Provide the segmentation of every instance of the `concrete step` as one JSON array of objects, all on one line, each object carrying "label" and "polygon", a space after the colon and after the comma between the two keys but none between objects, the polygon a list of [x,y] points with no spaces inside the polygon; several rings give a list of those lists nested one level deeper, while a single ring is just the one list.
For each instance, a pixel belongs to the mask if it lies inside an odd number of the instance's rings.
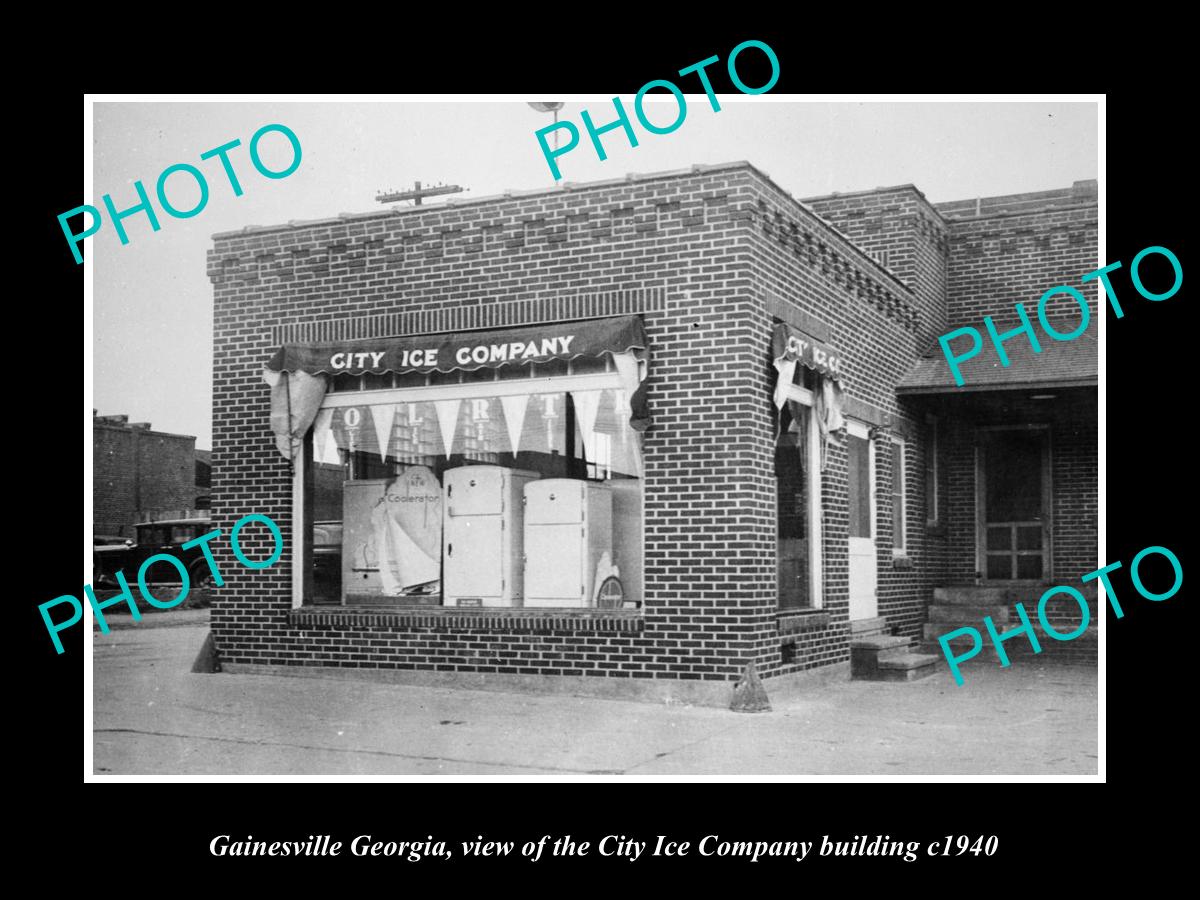
[{"label": "concrete step", "polygon": [[950,605],[974,605],[978,606],[1007,605],[1030,596],[1036,600],[1045,588],[1039,589],[1037,585],[1021,587],[964,585],[966,586],[953,586],[935,587],[933,591],[934,603]]},{"label": "concrete step", "polygon": [[945,605],[930,605],[929,610],[929,622],[936,624],[967,624],[981,627],[984,616],[990,616],[997,625],[1017,619],[1014,608],[1006,606],[985,606],[961,604],[947,604]]},{"label": "concrete step", "polygon": [[[929,623],[923,626],[923,635],[918,648],[920,652],[936,655],[944,660],[945,656],[938,638],[963,626],[955,623]],[[998,662],[999,658],[981,620],[965,624],[976,628],[980,633],[982,640],[982,649],[973,659]],[[1027,639],[1022,636],[1005,642],[1005,648],[1011,660],[1035,655]],[[967,653],[973,647],[973,637],[969,634],[954,637],[950,642],[950,652],[956,656]],[[997,622],[997,631],[1009,630]],[[1038,638],[1043,645],[1047,643],[1039,633]]]},{"label": "concrete step", "polygon": [[[939,637],[963,627],[973,627],[987,638],[985,627],[980,618],[970,622],[959,623],[951,622],[929,622],[924,624],[922,630],[922,640],[936,642]],[[971,642],[971,636],[967,634],[954,639],[953,644],[957,645],[961,643],[965,646],[969,646]]]},{"label": "concrete step", "polygon": [[[1014,646],[1010,641],[1006,648],[1010,664],[1017,665],[1032,661],[1055,661],[1056,657],[1061,658],[1066,654],[1056,653],[1057,647],[1047,647],[1043,642],[1041,654],[1035,654],[1028,643]],[[976,656],[960,663],[961,670],[966,672],[974,666],[989,667],[1000,666],[1000,657],[989,641]],[[921,642],[916,646],[916,652],[923,654],[936,655],[942,666],[948,667],[949,663],[942,652],[940,645],[935,643]],[[960,648],[964,653],[967,647],[965,646]],[[957,648],[951,647],[952,653]]]},{"label": "concrete step", "polygon": [[[1036,656],[1027,641],[1021,643],[1010,641],[1006,643],[1006,651],[1010,660],[1032,658]],[[999,664],[999,656],[988,638],[984,634],[984,643],[980,652],[964,665],[977,661],[993,664]],[[922,654],[934,655],[948,665],[940,644],[935,640],[924,640],[917,643],[915,651]],[[950,651],[957,656],[968,651],[972,645],[969,638],[962,640],[957,639],[951,642]],[[1046,651],[1046,643],[1042,641],[1043,651]]]},{"label": "concrete step", "polygon": [[908,682],[927,677],[935,673],[942,658],[940,655],[907,652],[881,661],[873,679],[868,675],[868,680],[875,680]]},{"label": "concrete step", "polygon": [[[978,631],[987,645],[991,641],[981,617],[973,621],[957,622],[930,622],[923,625],[921,641],[933,642],[936,647],[938,637],[964,627],[971,627]],[[1067,643],[1062,641],[1058,641],[1045,633],[1036,617],[1030,616],[1038,642],[1044,644]],[[995,619],[993,624],[999,634],[1021,626],[1015,614],[1007,624]],[[961,646],[965,649],[971,645],[973,639],[969,633],[951,639],[952,647]],[[1063,634],[1069,633],[1079,625],[1077,621],[1073,623],[1051,623]],[[1093,640],[1097,630],[1093,624],[1085,633],[1075,640]],[[1021,635],[1006,642],[1007,647],[1019,642],[1028,643],[1028,638]]]},{"label": "concrete step", "polygon": [[877,634],[888,634],[887,620],[883,617],[876,617],[867,619],[851,620],[849,624],[849,628],[851,637],[866,636]]},{"label": "concrete step", "polygon": [[[1088,662],[1096,659],[1098,647],[1098,630],[1092,626],[1082,635],[1071,641],[1056,641],[1047,636],[1035,625],[1035,630],[1042,652],[1035,654],[1027,638],[1021,636],[1004,642],[1005,650],[1010,660],[1036,659],[1045,661]],[[992,663],[999,663],[999,656],[991,640],[981,626],[982,650],[965,665],[977,660]],[[935,636],[927,636],[917,644],[917,652],[934,655],[944,660],[943,651]],[[950,651],[957,656],[966,652],[972,647],[972,639],[968,634],[954,639],[950,643]],[[953,625],[945,625],[940,633],[953,629]]]},{"label": "concrete step", "polygon": [[[1010,607],[1019,600],[1027,609],[1035,608],[1042,594],[1051,587],[1052,583],[1027,583],[1018,584],[954,585],[936,587],[932,590],[934,604],[953,605],[994,606],[999,605]],[[1071,585],[1094,605],[1097,581],[1085,583],[1076,582]]]},{"label": "concrete step", "polygon": [[912,639],[890,635],[873,635],[869,636],[852,638],[850,642],[850,648],[863,650],[884,651],[900,647],[906,647],[912,643]]},{"label": "concrete step", "polygon": [[874,635],[854,638],[850,642],[852,678],[873,678],[885,664],[909,654],[913,642],[912,639],[888,635]]}]

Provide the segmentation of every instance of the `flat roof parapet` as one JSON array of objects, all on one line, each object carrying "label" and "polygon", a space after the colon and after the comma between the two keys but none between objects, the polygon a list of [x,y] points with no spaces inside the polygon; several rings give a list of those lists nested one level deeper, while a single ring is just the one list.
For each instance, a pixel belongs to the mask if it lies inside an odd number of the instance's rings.
[{"label": "flat roof parapet", "polygon": [[385,219],[400,215],[416,215],[439,211],[451,205],[457,210],[491,202],[582,191],[623,185],[633,182],[646,182],[742,168],[757,169],[749,162],[743,160],[716,164],[695,164],[687,168],[642,174],[628,173],[621,177],[589,182],[561,182],[551,187],[519,190],[507,189],[502,193],[466,199],[457,197],[453,204],[445,202],[357,213],[343,213],[336,216],[310,220],[289,220],[286,224],[268,225],[247,225],[237,230],[214,233],[212,239],[232,238],[268,232],[277,232],[343,223],[348,219],[360,220]]},{"label": "flat roof parapet", "polygon": [[946,218],[953,220],[983,218],[994,216],[1015,215],[1085,206],[1095,206],[1098,202],[1098,181],[1093,179],[1075,181],[1071,187],[1049,190],[937,203],[932,205]]}]

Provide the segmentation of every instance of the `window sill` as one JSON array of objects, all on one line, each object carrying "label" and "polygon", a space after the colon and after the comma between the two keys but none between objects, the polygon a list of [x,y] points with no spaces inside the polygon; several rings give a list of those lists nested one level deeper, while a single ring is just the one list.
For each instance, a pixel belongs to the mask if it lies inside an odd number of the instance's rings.
[{"label": "window sill", "polygon": [[931,522],[927,522],[926,529],[926,534],[931,537],[944,538],[948,535],[948,530],[946,526],[936,521]]},{"label": "window sill", "polygon": [[912,558],[908,556],[906,551],[900,550],[893,550],[893,568],[903,570],[912,569],[914,565]]},{"label": "window sill", "polygon": [[488,630],[525,632],[546,631],[612,632],[641,632],[645,626],[642,609],[624,609],[612,610],[565,608],[548,609],[432,607],[383,608],[375,607],[314,607],[290,609],[287,624],[297,626],[350,626],[354,627],[393,626],[405,628],[427,628],[443,630]]},{"label": "window sill", "polygon": [[777,615],[777,629],[780,634],[788,634],[805,631],[823,629],[829,627],[831,618],[828,612],[821,610],[781,610]]}]

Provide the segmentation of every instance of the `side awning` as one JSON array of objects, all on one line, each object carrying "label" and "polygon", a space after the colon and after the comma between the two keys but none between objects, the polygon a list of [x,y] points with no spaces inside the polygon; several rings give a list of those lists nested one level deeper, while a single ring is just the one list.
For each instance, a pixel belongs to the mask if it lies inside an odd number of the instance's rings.
[{"label": "side awning", "polygon": [[271,421],[281,455],[294,461],[307,431],[311,428],[328,386],[328,376],[373,374],[469,371],[611,355],[629,400],[632,426],[642,431],[650,424],[644,383],[648,372],[648,346],[641,317],[631,316],[530,326],[486,332],[479,331],[326,342],[284,344],[265,365],[264,379],[272,388]]},{"label": "side awning", "polygon": [[926,356],[919,359],[896,387],[897,395],[956,394],[975,391],[1015,390],[1093,386],[1098,385],[1098,344],[1094,332],[1089,331],[1070,341],[1052,341],[1046,338],[1040,342],[1041,352],[1035,353],[1027,340],[1011,340],[1005,346],[1010,365],[1003,367],[993,348],[987,343],[979,354],[959,363],[963,384],[957,385],[948,363],[937,343]]},{"label": "side awning", "polygon": [[772,338],[772,355],[781,379],[786,375],[786,380],[780,384],[791,383],[797,364],[806,367],[836,382],[842,382],[842,357],[831,345],[785,323],[778,323],[775,327]]}]

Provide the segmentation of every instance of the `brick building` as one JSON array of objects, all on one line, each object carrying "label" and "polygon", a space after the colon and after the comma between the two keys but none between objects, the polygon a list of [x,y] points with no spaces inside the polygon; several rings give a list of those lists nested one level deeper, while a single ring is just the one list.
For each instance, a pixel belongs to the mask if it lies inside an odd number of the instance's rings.
[{"label": "brick building", "polygon": [[151,430],[150,423],[129,423],[127,415],[98,416],[93,411],[93,530],[95,534],[134,537],[133,524],[166,513],[179,515],[194,508],[196,497],[196,462],[195,437]]},{"label": "brick building", "polygon": [[[721,704],[748,663],[770,686],[803,673],[845,674],[852,644],[890,635],[902,643],[933,639],[959,617],[1054,579],[1076,580],[1096,562],[1096,343],[1061,344],[995,372],[981,363],[958,390],[933,346],[947,328],[1005,312],[1095,268],[1097,211],[1094,182],[1059,191],[932,206],[912,185],[796,201],[748,163],[739,163],[216,235],[207,267],[215,292],[213,519],[225,532],[244,514],[265,513],[282,527],[284,562],[260,572],[236,564],[226,544],[217,554],[226,583],[213,602],[212,628],[226,670],[338,673],[353,669],[419,683],[548,686],[556,680],[581,693],[664,694]],[[247,527],[241,539],[251,556],[271,553],[270,534]]]}]

